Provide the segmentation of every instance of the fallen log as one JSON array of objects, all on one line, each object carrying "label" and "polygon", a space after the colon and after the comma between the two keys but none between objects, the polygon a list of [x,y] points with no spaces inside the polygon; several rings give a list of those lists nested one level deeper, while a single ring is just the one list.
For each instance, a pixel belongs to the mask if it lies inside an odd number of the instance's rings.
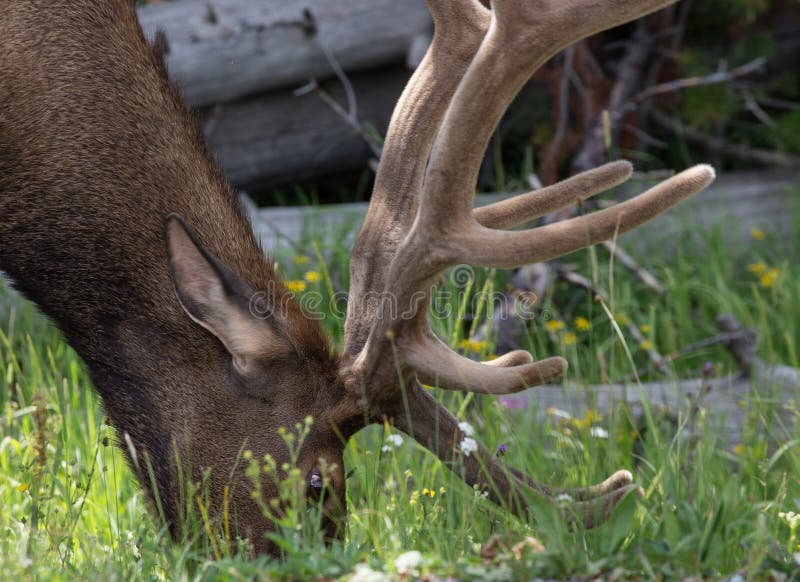
[{"label": "fallen log", "polygon": [[563,411],[576,418],[585,417],[590,409],[605,417],[622,405],[627,406],[635,420],[642,421],[645,403],[653,410],[662,412],[679,423],[687,418],[694,407],[708,428],[707,434],[715,434],[722,446],[734,446],[741,443],[749,415],[755,416],[761,434],[766,434],[774,443],[788,440],[797,406],[788,407],[783,404],[796,404],[800,393],[800,370],[787,366],[759,366],[751,377],[736,375],[715,378],[677,379],[640,383],[631,382],[588,386],[572,384],[541,386],[502,400],[511,409],[534,404],[542,416]]},{"label": "fallen log", "polygon": [[[742,172],[722,173],[714,184],[701,194],[686,201],[671,212],[663,215],[620,238],[616,245],[637,256],[669,257],[675,252],[676,242],[684,238],[725,226],[721,234],[725,243],[734,246],[751,242],[750,228],[759,228],[790,245],[796,238],[794,206],[798,204],[796,191],[800,175],[796,172],[774,172],[767,174],[760,172]],[[282,242],[271,225],[279,225],[282,232],[292,240],[299,241],[306,227],[322,232],[319,227],[325,223],[337,224],[347,220],[355,222],[354,233],[366,212],[367,202],[340,205],[305,207],[261,208],[254,220],[254,228],[268,248]],[[653,180],[662,179],[666,176],[645,176],[645,180],[634,178],[628,186],[617,190],[621,202],[647,189]],[[519,191],[500,194],[480,194],[475,203],[480,206],[509,198]],[[345,244],[353,244],[349,239]]]},{"label": "fallen log", "polygon": [[165,59],[170,75],[181,87],[188,103],[194,107],[229,101],[251,94],[300,85],[313,78],[324,79],[334,75],[325,51],[329,52],[347,73],[403,62],[416,38],[429,32],[432,22],[423,0],[307,0],[301,3],[272,0],[181,0],[147,5],[138,8],[139,19],[146,36],[153,41],[160,30],[165,44]]},{"label": "fallen log", "polygon": [[[288,90],[218,106],[206,114],[203,124],[205,135],[214,154],[223,167],[228,179],[238,187],[258,191],[289,182],[296,182],[325,175],[344,172],[364,167],[372,156],[372,151],[358,131],[323,101],[315,90],[298,97]],[[362,126],[373,128],[380,135],[384,135],[395,103],[410,74],[405,68],[396,68],[353,76],[350,80],[357,101],[357,117]],[[325,92],[342,104],[346,103],[344,91],[338,82],[331,81],[321,86]]]}]

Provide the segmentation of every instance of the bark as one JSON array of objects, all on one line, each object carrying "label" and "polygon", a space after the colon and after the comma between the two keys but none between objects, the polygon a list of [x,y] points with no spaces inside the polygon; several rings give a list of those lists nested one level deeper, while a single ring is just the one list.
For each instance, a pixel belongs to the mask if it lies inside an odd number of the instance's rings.
[{"label": "bark", "polygon": [[[372,151],[356,128],[324,102],[315,90],[298,97],[290,91],[280,91],[267,95],[218,106],[207,113],[203,125],[209,146],[224,169],[228,179],[238,187],[258,191],[291,182],[297,182],[330,174],[340,173],[364,167],[372,155]],[[362,126],[374,128],[380,135],[384,135],[394,106],[410,74],[403,67],[368,74],[356,75],[350,79],[357,103],[357,117]],[[345,92],[338,82],[332,81],[323,85],[323,90],[342,104],[346,103]]]},{"label": "bark", "polygon": [[415,37],[429,33],[432,21],[423,0],[307,0],[301,3],[272,0],[181,0],[147,5],[138,9],[140,22],[147,37],[154,41],[158,30],[163,32],[166,63],[171,76],[180,86],[189,105],[200,106],[229,101],[256,93],[300,85],[312,78],[323,79],[334,75],[325,51],[329,52],[346,72],[352,72],[397,63],[402,65]]}]

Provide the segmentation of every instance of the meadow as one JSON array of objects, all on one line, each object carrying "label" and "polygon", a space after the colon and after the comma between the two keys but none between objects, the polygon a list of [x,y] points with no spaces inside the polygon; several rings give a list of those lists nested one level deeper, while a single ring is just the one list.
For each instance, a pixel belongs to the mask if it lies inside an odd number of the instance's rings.
[{"label": "meadow", "polygon": [[[372,426],[350,441],[346,454],[349,517],[343,541],[327,547],[315,530],[316,513],[298,508],[278,521],[282,558],[249,560],[236,552],[235,531],[208,522],[201,491],[186,501],[196,519],[183,540],[173,543],[133,478],[82,364],[55,329],[28,304],[4,290],[0,302],[0,580],[130,580],[349,579],[361,581],[451,578],[462,580],[518,580],[535,578],[676,579],[691,577],[779,580],[800,579],[800,428],[782,420],[800,414],[799,402],[770,399],[767,387],[754,386],[754,396],[738,403],[748,411],[740,442],[727,442],[721,435],[715,410],[697,406],[689,416],[646,406],[644,420],[635,418],[623,405],[607,414],[591,410],[581,418],[537,407],[534,391],[526,407],[510,406],[503,399],[432,390],[460,419],[474,427],[477,440],[502,453],[505,461],[540,480],[569,487],[598,482],[620,467],[632,470],[644,494],[625,500],[605,526],[589,531],[565,527],[557,507],[535,505],[533,522],[526,523],[491,503],[411,439],[388,427]],[[766,362],[800,367],[800,228],[789,241],[764,229],[738,247],[723,243],[722,226],[681,240],[670,257],[638,257],[666,286],[666,293],[654,294],[631,272],[611,261],[602,249],[588,249],[568,257],[580,274],[612,293],[611,309],[563,281],[551,284],[521,343],[537,357],[560,353],[570,361],[569,380],[592,403],[592,384],[620,379],[648,365],[648,347],[667,354],[716,333],[715,317],[727,312],[758,333],[758,355]],[[314,292],[327,299],[347,286],[348,247],[332,232],[310,236],[293,248],[275,251],[281,272],[298,295]],[[438,333],[453,346],[478,357],[493,356],[493,338],[476,340],[474,334],[486,317],[486,304],[472,299],[476,293],[504,289],[507,273],[477,270],[468,277],[447,276],[442,284],[452,304],[447,316],[435,318]],[[645,375],[645,379],[736,375],[736,365],[722,346],[713,345],[676,360],[665,373]],[[342,319],[326,311],[323,324],[340,339]],[[296,447],[306,427],[284,427],[287,445]],[[628,335],[622,322],[634,321],[644,340]],[[262,470],[261,460],[251,459],[254,471]]]}]

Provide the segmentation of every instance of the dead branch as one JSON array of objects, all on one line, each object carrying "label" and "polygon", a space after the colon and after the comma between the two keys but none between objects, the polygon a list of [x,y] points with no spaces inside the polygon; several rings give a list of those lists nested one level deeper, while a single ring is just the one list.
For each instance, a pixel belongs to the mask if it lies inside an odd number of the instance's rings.
[{"label": "dead branch", "polygon": [[631,271],[647,286],[658,294],[663,294],[665,291],[663,284],[651,273],[643,267],[639,265],[636,260],[619,246],[617,241],[603,241],[602,246],[607,249],[618,262]]},{"label": "dead branch", "polygon": [[640,92],[631,98],[628,103],[618,109],[618,115],[634,108],[639,104],[658,95],[682,91],[691,88],[732,82],[737,79],[763,70],[767,62],[766,57],[759,57],[744,65],[730,70],[720,70],[705,76],[699,76],[679,79],[650,87]]},{"label": "dead branch", "polygon": [[[653,35],[648,34],[645,21],[639,21],[629,45],[628,51],[619,64],[616,80],[610,92],[604,108],[610,111],[616,111],[633,92],[640,83],[647,58],[651,53],[653,45]],[[596,166],[604,159],[605,151],[606,132],[601,119],[598,118],[586,136],[581,148],[572,163],[572,168],[575,172],[584,171]]]},{"label": "dead branch", "polygon": [[786,154],[752,147],[740,144],[730,144],[721,139],[713,137],[674,121],[671,117],[659,111],[653,110],[650,116],[658,125],[695,144],[730,157],[764,165],[795,169],[800,167],[800,158]]},{"label": "dead branch", "polygon": [[551,184],[557,181],[560,162],[564,153],[564,142],[569,124],[569,91],[571,82],[573,65],[575,54],[575,47],[571,46],[565,51],[563,56],[557,100],[556,113],[556,128],[552,138],[544,149],[540,166],[540,175],[545,184]]},{"label": "dead branch", "polygon": [[744,327],[732,315],[722,314],[717,319],[717,325],[720,333],[687,345],[682,348],[663,357],[658,361],[653,363],[651,367],[645,367],[625,376],[624,381],[629,382],[644,376],[653,370],[663,371],[669,365],[681,358],[714,345],[721,344],[728,350],[738,365],[742,377],[749,377],[757,361],[755,349],[756,343],[756,338],[754,330]]}]

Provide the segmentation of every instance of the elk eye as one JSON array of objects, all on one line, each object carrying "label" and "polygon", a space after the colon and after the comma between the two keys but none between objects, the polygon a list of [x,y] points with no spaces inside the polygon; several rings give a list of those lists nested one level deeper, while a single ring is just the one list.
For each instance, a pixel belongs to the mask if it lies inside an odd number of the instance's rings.
[{"label": "elk eye", "polygon": [[324,485],[322,475],[317,469],[313,469],[308,478],[308,489],[309,497],[318,500],[322,494]]}]

